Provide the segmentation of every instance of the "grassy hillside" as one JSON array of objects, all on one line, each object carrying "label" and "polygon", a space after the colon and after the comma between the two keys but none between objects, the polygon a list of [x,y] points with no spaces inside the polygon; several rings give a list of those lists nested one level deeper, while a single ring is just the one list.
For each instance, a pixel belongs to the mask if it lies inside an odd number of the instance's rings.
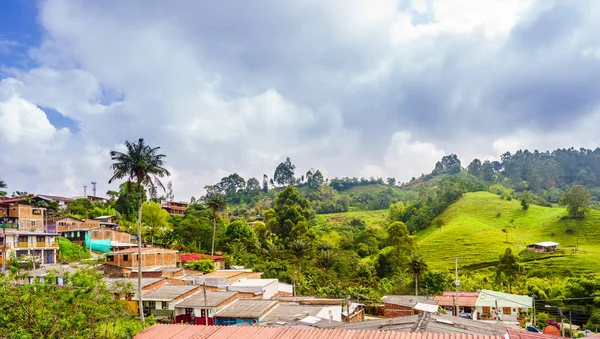
[{"label": "grassy hillside", "polygon": [[[585,219],[581,221],[562,219],[568,214],[564,208],[541,207],[532,205],[528,211],[522,211],[519,201],[503,201],[499,196],[485,192],[467,193],[456,203],[451,206],[439,217],[444,222],[441,228],[432,227],[419,233],[419,251],[432,269],[452,269],[454,265],[454,257],[460,257],[459,266],[473,270],[492,266],[506,247],[511,247],[515,250],[523,250],[528,243],[547,241],[558,242],[565,252],[561,255],[547,259],[542,255],[523,255],[523,259],[541,259],[526,263],[526,268],[533,269],[544,267],[554,269],[559,273],[567,275],[571,272],[600,272],[600,211],[591,211]],[[574,255],[569,247],[574,247],[579,244],[579,251]]]},{"label": "grassy hillside", "polygon": [[368,226],[381,229],[386,225],[388,212],[387,210],[376,210],[374,211],[354,211],[342,213],[322,214],[317,215],[317,231],[324,232],[341,229],[345,227],[354,219],[359,219],[364,221]]}]

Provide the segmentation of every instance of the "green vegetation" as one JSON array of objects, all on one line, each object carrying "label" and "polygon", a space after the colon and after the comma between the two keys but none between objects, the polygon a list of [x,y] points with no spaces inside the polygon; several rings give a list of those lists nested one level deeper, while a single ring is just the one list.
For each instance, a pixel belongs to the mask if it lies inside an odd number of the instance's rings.
[{"label": "green vegetation", "polygon": [[[577,273],[600,272],[600,249],[597,245],[600,240],[600,211],[591,210],[584,220],[571,219],[564,208],[531,205],[528,210],[523,210],[519,201],[509,201],[487,192],[475,192],[467,194],[438,217],[444,225],[440,228],[429,228],[418,233],[419,243],[419,252],[433,269],[448,269],[453,267],[454,257],[460,257],[460,266],[472,270],[497,266],[498,255],[511,246],[517,253],[525,249],[526,244],[544,241],[552,241],[560,243],[563,251],[557,255],[535,256],[523,257],[529,259],[549,258],[524,263],[529,270],[554,269],[553,275],[569,275]],[[576,248],[578,253],[572,253]]]},{"label": "green vegetation", "polygon": [[[14,284],[14,279],[24,278],[15,274],[16,270],[11,266],[12,271],[10,275],[0,277],[0,287],[2,294],[0,301],[0,307],[3,311],[0,317],[0,337],[7,338],[82,338],[86,337],[103,338],[117,338],[122,336],[107,331],[106,325],[110,322],[132,323],[131,316],[127,311],[123,302],[115,299],[113,293],[107,288],[102,279],[102,275],[90,269],[82,269],[72,274],[66,273],[62,277],[67,283],[63,286],[58,286],[51,271],[45,280],[23,285]],[[130,332],[137,332],[136,328]]]},{"label": "green vegetation", "polygon": [[88,251],[80,245],[74,244],[65,238],[59,237],[58,241],[59,245],[60,255],[60,259],[67,262],[74,261],[91,258],[89,251]]}]

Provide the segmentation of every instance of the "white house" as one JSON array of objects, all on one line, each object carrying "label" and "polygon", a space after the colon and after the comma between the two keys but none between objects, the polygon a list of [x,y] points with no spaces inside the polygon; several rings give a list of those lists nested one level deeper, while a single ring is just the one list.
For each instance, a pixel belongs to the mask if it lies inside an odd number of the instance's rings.
[{"label": "white house", "polygon": [[242,279],[229,285],[227,288],[228,291],[231,291],[247,293],[252,293],[256,295],[262,295],[262,299],[270,299],[274,297],[279,291],[277,279]]},{"label": "white house", "polygon": [[517,324],[520,318],[528,317],[531,312],[533,304],[533,298],[528,296],[512,294],[488,290],[481,290],[475,305],[476,312],[472,315],[474,320],[482,320],[501,321],[510,324]]}]

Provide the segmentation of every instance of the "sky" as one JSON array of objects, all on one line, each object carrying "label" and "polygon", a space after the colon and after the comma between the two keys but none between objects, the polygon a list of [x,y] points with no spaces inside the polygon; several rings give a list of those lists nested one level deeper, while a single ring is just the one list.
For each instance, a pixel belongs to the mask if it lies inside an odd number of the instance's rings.
[{"label": "sky", "polygon": [[393,177],[402,182],[431,171],[437,161],[447,154],[457,154],[465,167],[473,158],[498,159],[503,152],[524,149],[545,151],[559,148],[600,147],[600,36],[600,1],[504,0],[256,0],[207,1],[117,0],[91,1],[71,0],[3,0],[0,4],[0,178],[7,182],[9,190],[69,196],[83,196],[83,186],[97,181],[98,196],[117,186],[107,184],[111,176],[109,150],[122,150],[124,141],[142,138],[166,154],[176,201],[202,195],[204,187],[235,171],[246,178],[272,176],[276,166],[290,156],[299,176],[312,168],[321,170],[326,177],[358,176]]}]

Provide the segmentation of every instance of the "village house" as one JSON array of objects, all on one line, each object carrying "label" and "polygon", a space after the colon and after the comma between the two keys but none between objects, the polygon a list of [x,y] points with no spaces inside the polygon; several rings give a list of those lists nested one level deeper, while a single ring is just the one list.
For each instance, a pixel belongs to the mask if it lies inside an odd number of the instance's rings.
[{"label": "village house", "polygon": [[[109,276],[120,277],[129,277],[132,271],[138,269],[138,248],[130,248],[128,249],[107,253],[105,257],[106,259],[104,267],[105,274]],[[174,250],[159,248],[142,248],[142,269],[145,270],[154,267],[160,267],[165,268],[167,267],[176,268],[179,258],[178,251]]]},{"label": "village house", "polygon": [[215,325],[223,325],[225,326],[241,324],[252,324],[260,322],[268,313],[274,309],[278,302],[275,300],[249,299],[238,299],[215,314]]},{"label": "village house", "polygon": [[263,299],[270,299],[276,296],[278,292],[278,279],[252,279],[244,278],[230,284],[227,288],[228,291],[232,291],[250,294],[254,296],[259,297]]},{"label": "village house", "polygon": [[260,279],[263,272],[254,272],[250,269],[245,269],[243,270],[218,270],[205,275],[200,282],[200,284],[204,284],[215,289],[225,290],[227,286],[239,280],[244,278],[251,279]]},{"label": "village house", "polygon": [[198,325],[206,325],[206,320],[208,320],[208,325],[215,325],[215,314],[239,298],[238,292],[216,291],[206,291],[200,290],[200,291],[189,297],[175,303],[175,323],[192,323]]},{"label": "village house", "polygon": [[[443,308],[448,314],[462,315],[465,317],[471,318],[473,313],[475,310],[475,304],[478,298],[479,294],[478,292],[458,292],[458,298],[456,298],[456,292],[449,291],[444,293],[441,295],[435,296],[434,299],[437,303],[439,307]],[[455,312],[456,304],[456,300],[458,300],[458,304],[459,310],[458,314]]]},{"label": "village house", "polygon": [[186,210],[188,206],[188,203],[183,202],[165,201],[162,204],[162,208],[166,211],[171,215],[184,215]]},{"label": "village house", "polygon": [[58,247],[57,238],[58,234],[47,232],[44,225],[44,217],[45,209],[36,207],[21,203],[22,199],[5,199],[0,202],[0,220],[7,225],[0,234],[0,245],[6,252],[6,258],[8,258],[13,254],[17,257],[23,257],[34,258],[39,264],[52,264],[57,262]]},{"label": "village house", "polygon": [[419,304],[432,305],[437,305],[437,303],[434,299],[423,296],[397,295],[391,295],[389,296],[384,296],[382,300],[384,304],[384,317],[389,318],[407,316],[413,315],[422,312],[417,305]]},{"label": "village house", "polygon": [[39,201],[47,201],[56,202],[58,206],[59,210],[65,210],[67,207],[69,203],[73,202],[73,199],[65,197],[49,195],[39,194],[32,199]]},{"label": "village house", "polygon": [[529,316],[531,312],[533,303],[533,298],[528,296],[518,295],[494,291],[488,290],[481,290],[475,305],[476,312],[473,315],[473,319],[480,320],[501,321],[508,324],[519,324],[519,321]]},{"label": "village house", "polygon": [[190,253],[180,254],[180,260],[183,266],[190,261],[196,261],[205,259],[209,259],[213,262],[215,266],[215,270],[225,270],[225,263],[226,257],[222,256],[202,254]]},{"label": "village house", "polygon": [[[202,286],[182,284],[184,285],[165,284],[165,285],[159,287],[143,293],[143,302],[144,314],[147,316],[154,315],[157,319],[166,318],[173,319],[175,314],[175,303],[201,290]],[[134,300],[138,300],[137,295],[131,299]]]},{"label": "village house", "polygon": [[555,253],[559,245],[559,243],[548,241],[545,242],[541,242],[527,245],[527,247],[526,251],[532,253]]}]

